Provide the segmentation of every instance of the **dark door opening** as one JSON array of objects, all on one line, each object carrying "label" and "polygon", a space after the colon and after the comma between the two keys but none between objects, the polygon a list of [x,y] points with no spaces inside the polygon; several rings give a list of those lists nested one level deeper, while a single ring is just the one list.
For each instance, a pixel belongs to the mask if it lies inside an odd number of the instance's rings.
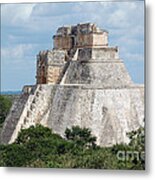
[{"label": "dark door opening", "polygon": [[75,45],[75,37],[71,37],[72,47],[73,49]]}]

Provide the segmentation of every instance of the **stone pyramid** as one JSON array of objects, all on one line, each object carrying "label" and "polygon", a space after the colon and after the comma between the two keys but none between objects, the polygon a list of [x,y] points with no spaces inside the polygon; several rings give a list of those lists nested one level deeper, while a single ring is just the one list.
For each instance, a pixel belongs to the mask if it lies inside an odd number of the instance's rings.
[{"label": "stone pyramid", "polygon": [[[123,62],[119,57],[118,52],[118,47],[108,47],[108,32],[98,28],[95,24],[88,23],[84,24],[79,24],[75,26],[63,27],[59,28],[56,35],[54,37],[54,46],[53,50],[49,51],[40,52],[37,58],[37,84],[33,86],[24,86],[23,93],[17,102],[14,103],[6,120],[1,135],[1,143],[13,143],[19,132],[22,128],[27,128],[32,125],[41,124],[50,128],[56,133],[57,133],[64,137],[64,132],[67,127],[69,128],[75,125],[90,128],[92,132],[97,138],[97,144],[103,146],[112,146],[113,144],[124,143],[128,143],[129,140],[125,133],[135,130],[141,126],[144,126],[144,85],[137,85],[133,83],[127,71]],[[19,113],[18,108],[19,104],[22,107]]]}]

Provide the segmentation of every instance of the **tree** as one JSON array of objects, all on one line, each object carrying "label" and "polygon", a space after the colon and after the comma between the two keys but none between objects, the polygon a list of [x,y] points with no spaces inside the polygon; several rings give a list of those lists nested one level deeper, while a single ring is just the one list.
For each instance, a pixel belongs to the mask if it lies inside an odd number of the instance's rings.
[{"label": "tree", "polygon": [[67,128],[65,132],[66,139],[71,141],[75,143],[78,146],[93,147],[95,147],[96,146],[95,141],[96,143],[96,138],[97,137],[93,136],[92,137],[91,130],[87,128],[81,128],[78,126],[73,126],[72,129]]},{"label": "tree", "polygon": [[2,124],[4,122],[7,115],[10,109],[11,105],[12,104],[10,99],[8,97],[1,95],[0,96],[0,124]]},{"label": "tree", "polygon": [[[25,144],[32,141],[44,140],[51,137],[52,133],[52,130],[46,127],[44,127],[41,125],[35,125],[37,126],[32,126],[27,129],[23,129],[20,131],[18,136],[15,142],[17,144]],[[60,135],[59,138],[61,138]],[[57,136],[58,138],[58,135]]]},{"label": "tree", "polygon": [[144,170],[145,168],[145,138],[144,129],[145,128],[141,127],[136,130],[128,133],[127,132],[127,136],[128,136],[130,140],[129,144],[118,144],[113,146],[112,149],[113,154],[116,154],[118,159],[117,160],[117,164],[118,164],[117,168],[120,169],[127,169]]},{"label": "tree", "polygon": [[141,127],[135,131],[133,131],[130,133],[128,133],[128,138],[129,136],[130,140],[129,146],[133,148],[136,153],[137,151],[137,156],[135,156],[132,160],[133,165],[134,163],[134,169],[145,169],[145,129],[142,127]]}]

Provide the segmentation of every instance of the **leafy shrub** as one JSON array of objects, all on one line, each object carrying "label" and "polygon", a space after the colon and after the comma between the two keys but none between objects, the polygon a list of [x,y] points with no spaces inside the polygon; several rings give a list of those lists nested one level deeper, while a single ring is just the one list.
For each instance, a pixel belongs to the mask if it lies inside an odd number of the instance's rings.
[{"label": "leafy shrub", "polygon": [[86,128],[81,128],[78,126],[73,126],[72,129],[68,129],[68,127],[65,132],[66,139],[71,141],[75,143],[78,146],[93,147],[97,146],[96,145],[95,143],[96,141],[96,137],[94,136],[92,136],[90,129]]}]

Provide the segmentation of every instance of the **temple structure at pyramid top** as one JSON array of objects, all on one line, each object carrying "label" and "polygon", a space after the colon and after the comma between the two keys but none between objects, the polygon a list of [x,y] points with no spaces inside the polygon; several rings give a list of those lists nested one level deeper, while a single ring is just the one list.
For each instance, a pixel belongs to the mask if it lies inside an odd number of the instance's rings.
[{"label": "temple structure at pyramid top", "polygon": [[58,28],[56,35],[53,36],[54,42],[54,49],[64,49],[69,50],[75,48],[85,48],[99,47],[103,47],[108,46],[108,32],[99,28],[94,24],[88,23],[84,24],[79,24],[75,26],[62,27]]},{"label": "temple structure at pyramid top", "polygon": [[40,52],[38,56],[37,67],[37,84],[84,84],[89,85],[93,87],[109,87],[113,86],[118,87],[123,87],[127,86],[132,83],[131,79],[125,67],[123,62],[119,58],[118,51],[118,47],[108,47],[108,32],[99,28],[95,24],[89,23],[79,24],[75,26],[66,26],[58,28],[56,35],[53,36],[54,44],[53,50],[49,51],[44,51]]}]

